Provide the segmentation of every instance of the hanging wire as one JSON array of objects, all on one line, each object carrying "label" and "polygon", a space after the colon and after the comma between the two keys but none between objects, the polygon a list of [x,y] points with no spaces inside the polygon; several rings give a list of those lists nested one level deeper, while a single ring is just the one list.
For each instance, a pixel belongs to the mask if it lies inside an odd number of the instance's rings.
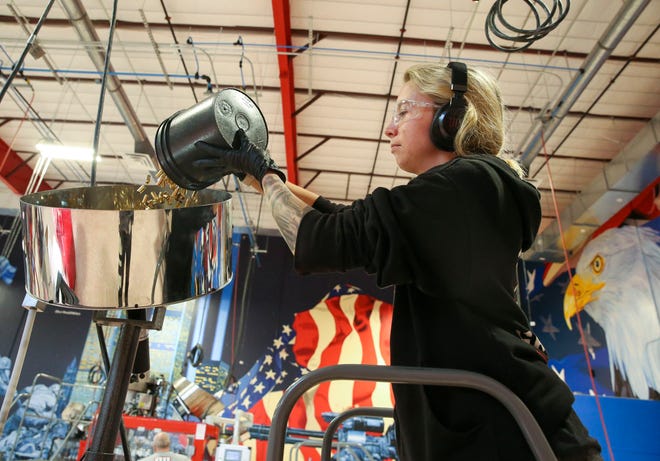
[{"label": "hanging wire", "polygon": [[[583,348],[583,352],[587,366],[588,373],[591,386],[593,392],[599,418],[603,431],[610,460],[614,461],[614,456],[603,412],[601,405],[598,391],[594,377],[595,376],[590,359],[586,340],[582,324],[580,312],[577,312],[575,316],[577,321],[577,325]],[[544,131],[542,129],[541,134],[542,148],[543,154],[546,159],[546,168],[552,201],[560,236],[561,247],[563,251],[565,267],[568,275],[570,287],[573,278],[568,251],[561,221],[554,182],[550,165],[547,149]]]},{"label": "hanging wire", "polygon": [[241,55],[239,61],[239,66],[242,85],[242,89],[244,90],[246,89],[246,85],[243,70],[243,62],[245,55],[245,46],[242,38],[239,34],[237,41],[233,43],[236,45],[241,46]]},{"label": "hanging wire", "polygon": [[[241,73],[243,72],[242,61],[245,60],[249,64],[252,76],[253,92],[253,97],[257,105],[259,105],[259,94],[257,90],[255,73],[254,68],[253,62],[242,52],[241,57],[241,61],[239,64],[241,69]],[[263,87],[263,84],[260,86]],[[243,73],[242,78],[243,80]]]},{"label": "hanging wire", "polygon": [[186,43],[190,45],[192,50],[195,61],[195,72],[194,76],[196,80],[198,79],[202,79],[206,81],[206,94],[212,94],[213,90],[211,80],[209,76],[204,74],[200,74],[200,70],[199,61],[196,48],[193,39],[191,35],[187,39]]},{"label": "hanging wire", "polygon": [[189,36],[186,41],[187,44],[191,45],[191,50],[192,48],[193,55],[195,62],[195,74],[198,74],[200,69],[199,64],[199,60],[197,54],[192,36]]},{"label": "hanging wire", "polygon": [[8,77],[6,78],[6,82],[0,90],[0,102],[13,82],[12,81],[23,65],[26,56],[32,47],[36,39],[36,37],[50,10],[55,0],[50,0],[38,21],[32,33],[28,39],[26,45]]},{"label": "hanging wire", "polygon": [[[491,46],[498,50],[506,52],[513,52],[527,49],[536,41],[544,37],[558,26],[565,18],[570,8],[570,0],[523,0],[528,7],[534,19],[535,27],[530,29],[516,27],[504,18],[503,8],[507,0],[496,0],[488,13],[485,24],[486,37]],[[498,45],[493,40],[493,35],[503,40],[515,43],[511,45]],[[520,11],[520,9],[511,7],[510,10]]]}]

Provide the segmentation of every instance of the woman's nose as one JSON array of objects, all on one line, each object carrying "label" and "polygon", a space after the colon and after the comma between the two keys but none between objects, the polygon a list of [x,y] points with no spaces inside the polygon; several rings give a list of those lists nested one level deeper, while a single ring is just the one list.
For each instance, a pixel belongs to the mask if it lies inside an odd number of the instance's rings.
[{"label": "woman's nose", "polygon": [[390,138],[391,138],[396,135],[397,125],[391,120],[390,120],[387,125],[385,131],[385,135]]}]

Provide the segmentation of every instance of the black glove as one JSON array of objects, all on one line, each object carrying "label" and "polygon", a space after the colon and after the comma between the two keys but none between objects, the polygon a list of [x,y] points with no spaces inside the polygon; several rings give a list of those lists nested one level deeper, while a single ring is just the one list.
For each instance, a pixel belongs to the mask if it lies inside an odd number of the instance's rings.
[{"label": "black glove", "polygon": [[195,147],[209,156],[207,159],[198,160],[194,162],[195,166],[207,168],[212,168],[236,174],[240,177],[249,174],[261,182],[264,176],[267,172],[272,171],[278,175],[283,181],[287,181],[285,176],[266,151],[260,148],[251,142],[243,130],[239,129],[236,133],[232,144],[232,148],[226,148],[209,144],[203,141],[199,141],[195,143]]}]

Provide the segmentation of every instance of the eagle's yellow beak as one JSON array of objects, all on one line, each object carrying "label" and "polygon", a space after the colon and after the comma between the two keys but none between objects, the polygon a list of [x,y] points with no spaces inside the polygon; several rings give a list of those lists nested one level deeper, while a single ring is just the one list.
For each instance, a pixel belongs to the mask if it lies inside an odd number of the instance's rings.
[{"label": "eagle's yellow beak", "polygon": [[587,280],[576,273],[572,279],[566,290],[564,300],[564,316],[569,330],[572,329],[570,318],[582,310],[589,302],[599,299],[593,294],[605,286],[605,282],[595,283],[591,280]]}]

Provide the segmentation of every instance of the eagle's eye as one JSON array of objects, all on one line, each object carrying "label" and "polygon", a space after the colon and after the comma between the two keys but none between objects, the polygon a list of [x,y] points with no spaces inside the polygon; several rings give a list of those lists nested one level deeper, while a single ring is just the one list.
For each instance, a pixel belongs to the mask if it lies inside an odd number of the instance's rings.
[{"label": "eagle's eye", "polygon": [[592,269],[596,274],[600,274],[603,270],[605,265],[605,262],[603,257],[599,255],[596,255],[592,260],[590,264],[590,265]]}]

